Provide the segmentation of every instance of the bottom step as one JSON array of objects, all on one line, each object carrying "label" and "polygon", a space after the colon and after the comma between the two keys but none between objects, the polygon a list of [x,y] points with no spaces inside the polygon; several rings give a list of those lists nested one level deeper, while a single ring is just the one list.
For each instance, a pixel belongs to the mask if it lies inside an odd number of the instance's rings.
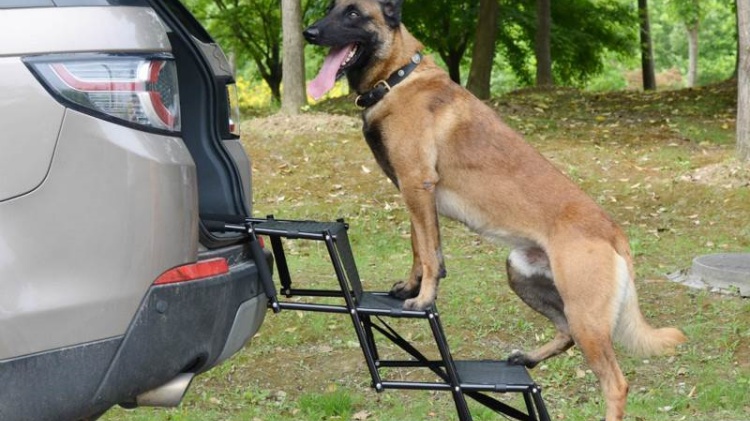
[{"label": "bottom step", "polygon": [[532,391],[532,389],[539,389],[530,376],[527,370],[524,366],[512,365],[505,361],[467,361],[457,360],[455,365],[461,385],[462,389],[469,391],[506,392],[523,392]]}]

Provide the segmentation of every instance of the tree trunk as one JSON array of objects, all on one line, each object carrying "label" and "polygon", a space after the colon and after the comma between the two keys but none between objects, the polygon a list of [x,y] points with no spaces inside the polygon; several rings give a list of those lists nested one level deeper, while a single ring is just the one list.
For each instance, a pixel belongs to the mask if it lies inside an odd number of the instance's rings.
[{"label": "tree trunk", "polygon": [[282,83],[283,87],[281,111],[286,114],[295,115],[299,113],[302,106],[307,104],[305,84],[304,47],[302,35],[301,5],[299,0],[281,0],[282,12],[282,29],[283,35],[282,48],[283,52],[282,67]]},{"label": "tree trunk", "polygon": [[698,61],[698,41],[699,37],[698,24],[697,24],[687,27],[689,51],[689,56],[688,77],[687,86],[691,88],[697,85]]},{"label": "tree trunk", "polygon": [[275,105],[279,104],[281,97],[281,78],[277,77],[270,77],[268,78],[264,78],[264,80],[268,85],[271,91],[272,100]]},{"label": "tree trunk", "polygon": [[537,27],[535,43],[536,67],[536,86],[553,86],[551,50],[551,0],[537,0]]},{"label": "tree trunk", "polygon": [[740,30],[739,15],[739,9],[740,5],[738,4],[743,0],[735,0],[735,11],[736,11],[735,15],[736,31],[735,35],[736,41],[736,52],[735,67],[733,75],[733,78],[737,78],[740,64],[740,47],[739,34]]},{"label": "tree trunk", "polygon": [[467,83],[467,89],[480,99],[490,99],[490,87],[491,75],[495,51],[495,42],[497,37],[498,27],[499,5],[498,0],[480,0],[478,23],[475,40],[470,71]]},{"label": "tree trunk", "polygon": [[444,61],[449,73],[450,78],[457,84],[461,84],[461,78],[460,63],[466,48],[465,45],[463,47],[459,47],[456,49],[445,52],[440,53],[441,57]]},{"label": "tree trunk", "polygon": [[737,112],[736,129],[737,127],[737,153],[740,160],[750,162],[750,2],[745,0],[737,2],[739,50],[738,89]]},{"label": "tree trunk", "polygon": [[642,64],[643,86],[644,90],[655,90],[656,86],[654,65],[652,44],[651,39],[647,0],[638,0],[638,6],[640,22],[641,60]]}]

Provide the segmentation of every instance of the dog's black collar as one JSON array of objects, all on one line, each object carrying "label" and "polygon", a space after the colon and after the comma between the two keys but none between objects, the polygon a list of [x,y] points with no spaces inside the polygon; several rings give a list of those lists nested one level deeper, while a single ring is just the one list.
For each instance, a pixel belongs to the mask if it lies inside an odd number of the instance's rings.
[{"label": "dog's black collar", "polygon": [[393,73],[385,80],[381,80],[374,85],[373,89],[358,96],[355,100],[355,104],[359,107],[364,108],[368,108],[374,105],[382,99],[392,88],[392,87],[401,82],[421,63],[422,59],[421,53],[417,52],[411,58],[408,64],[402,67]]}]

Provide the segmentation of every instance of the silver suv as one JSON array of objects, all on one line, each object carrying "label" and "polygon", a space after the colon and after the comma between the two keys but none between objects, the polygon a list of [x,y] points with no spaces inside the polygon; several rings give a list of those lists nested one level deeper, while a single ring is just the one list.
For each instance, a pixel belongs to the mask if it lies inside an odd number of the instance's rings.
[{"label": "silver suv", "polygon": [[93,419],[114,405],[173,405],[178,403],[194,375],[206,371],[237,352],[259,330],[268,303],[245,234],[215,232],[216,221],[241,220],[252,215],[250,163],[239,141],[232,69],[221,50],[178,0],[0,0],[0,199],[0,421]]}]

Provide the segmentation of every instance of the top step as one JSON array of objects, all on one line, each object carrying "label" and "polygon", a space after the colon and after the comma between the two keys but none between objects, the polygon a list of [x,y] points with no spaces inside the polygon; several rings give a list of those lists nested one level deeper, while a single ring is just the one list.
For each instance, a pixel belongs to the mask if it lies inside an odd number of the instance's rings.
[{"label": "top step", "polygon": [[357,307],[357,311],[362,314],[377,315],[397,317],[428,318],[429,314],[435,312],[434,305],[426,310],[403,310],[404,300],[399,299],[391,296],[386,292],[363,292],[358,299]]},{"label": "top step", "polygon": [[263,235],[278,236],[292,239],[299,238],[305,239],[324,240],[327,234],[335,236],[342,232],[346,232],[347,226],[344,222],[297,221],[277,220],[270,219],[263,222],[258,223],[253,226],[256,234]]}]

